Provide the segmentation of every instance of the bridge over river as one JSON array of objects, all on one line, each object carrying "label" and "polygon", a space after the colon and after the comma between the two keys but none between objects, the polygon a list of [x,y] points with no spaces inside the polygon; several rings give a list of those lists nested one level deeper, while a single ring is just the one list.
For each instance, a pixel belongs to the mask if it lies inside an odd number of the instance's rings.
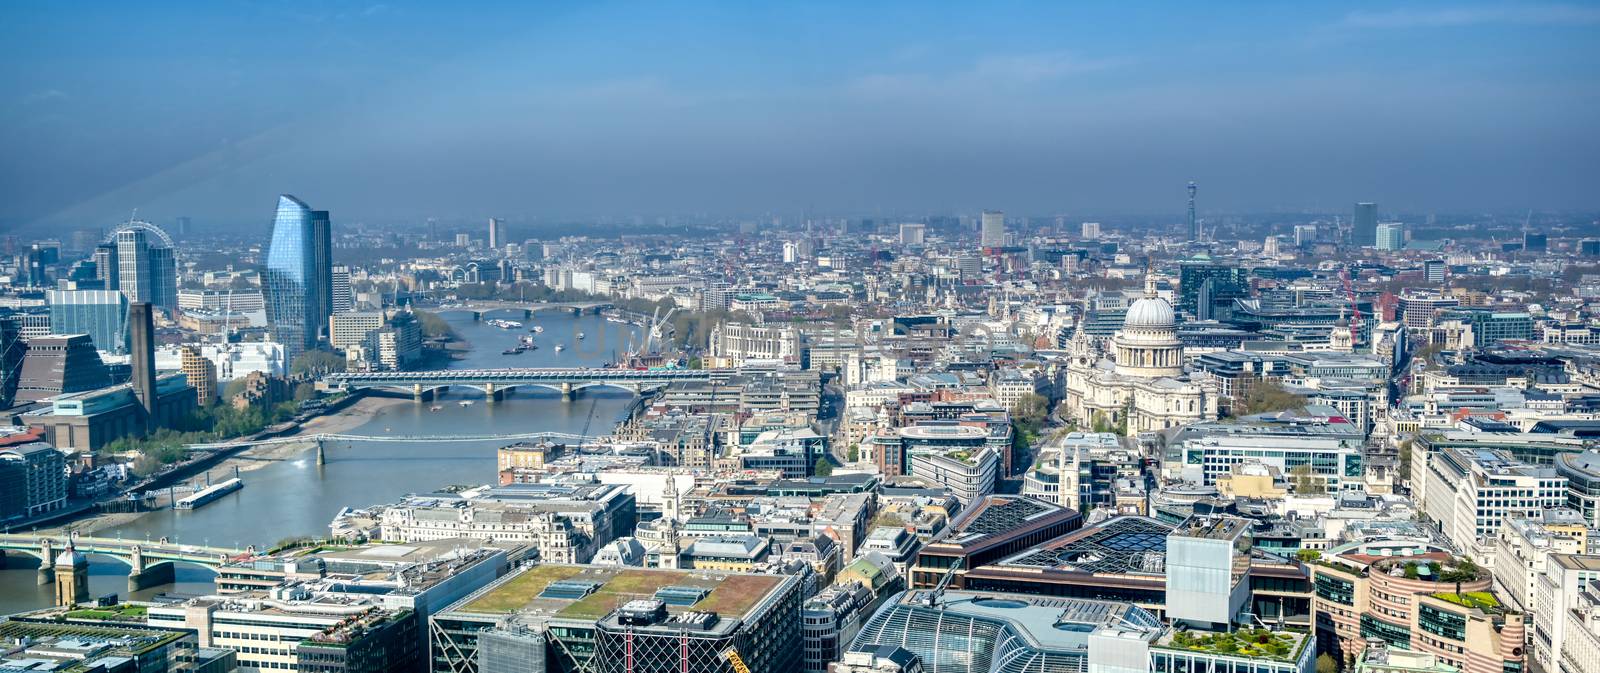
[{"label": "bridge over river", "polygon": [[583,388],[606,386],[624,389],[636,393],[665,387],[676,382],[726,382],[739,372],[735,369],[640,370],[597,368],[505,368],[501,369],[478,369],[384,372],[347,372],[330,374],[323,379],[329,386],[349,390],[378,389],[409,393],[418,401],[432,399],[436,391],[453,386],[463,386],[481,390],[491,402],[501,399],[507,391],[520,387],[538,387],[559,391],[567,398]]},{"label": "bridge over river", "polygon": [[[143,541],[73,535],[70,539],[74,549],[83,554],[109,556],[130,566],[128,581],[129,591],[135,591],[173,582],[173,563],[187,563],[215,569],[228,562],[250,558],[256,554],[253,546],[240,549],[173,543],[164,538],[157,541]],[[54,582],[55,559],[67,545],[68,538],[23,533],[19,534],[0,534],[0,554],[20,553],[40,559],[38,582],[45,585]]]}]

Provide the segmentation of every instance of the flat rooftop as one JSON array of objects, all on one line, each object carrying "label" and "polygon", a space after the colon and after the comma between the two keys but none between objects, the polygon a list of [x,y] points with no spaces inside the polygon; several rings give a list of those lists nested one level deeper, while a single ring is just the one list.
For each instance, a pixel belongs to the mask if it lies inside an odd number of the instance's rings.
[{"label": "flat rooftop", "polygon": [[744,618],[786,580],[787,576],[731,573],[703,570],[670,570],[588,565],[540,564],[508,576],[451,608],[447,612],[498,615],[523,615],[584,621],[599,620],[629,600],[657,598],[658,591],[672,587],[667,593],[698,594],[703,590],[703,596],[688,605],[667,604],[669,613],[714,612],[725,618]]}]

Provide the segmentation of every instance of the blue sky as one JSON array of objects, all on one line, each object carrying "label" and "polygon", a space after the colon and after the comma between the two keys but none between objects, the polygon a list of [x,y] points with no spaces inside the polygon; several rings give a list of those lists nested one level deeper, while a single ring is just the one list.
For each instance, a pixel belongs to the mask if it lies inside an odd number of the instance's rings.
[{"label": "blue sky", "polygon": [[1186,180],[1198,180],[1206,210],[1344,209],[1355,200],[1377,200],[1387,211],[1455,211],[1600,208],[1600,4],[1312,3],[851,3],[448,3],[218,2],[201,3],[8,3],[0,16],[0,223],[104,224],[136,208],[155,219],[185,214],[220,223],[266,221],[278,192],[291,192],[347,221],[652,213],[917,213],[1002,208],[1018,214],[1177,213]]}]

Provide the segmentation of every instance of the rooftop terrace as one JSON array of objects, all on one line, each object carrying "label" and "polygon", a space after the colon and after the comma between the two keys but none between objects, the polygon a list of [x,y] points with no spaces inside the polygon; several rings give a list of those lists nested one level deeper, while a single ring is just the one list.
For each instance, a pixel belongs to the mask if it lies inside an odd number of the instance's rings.
[{"label": "rooftop terrace", "polygon": [[666,570],[575,565],[540,564],[500,581],[452,610],[458,612],[488,614],[536,614],[548,617],[590,621],[600,619],[629,600],[655,598],[664,589],[667,594],[684,593],[686,588],[706,590],[704,597],[688,605],[674,605],[669,601],[668,611],[674,614],[691,611],[714,612],[725,617],[743,618],[787,578],[781,576],[725,573],[708,571]]}]

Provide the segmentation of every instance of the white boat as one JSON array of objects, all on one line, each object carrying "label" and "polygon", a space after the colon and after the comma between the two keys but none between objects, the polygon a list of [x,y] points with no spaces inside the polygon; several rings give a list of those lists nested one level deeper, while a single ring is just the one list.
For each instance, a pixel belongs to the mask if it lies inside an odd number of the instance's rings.
[{"label": "white boat", "polygon": [[545,329],[541,326],[536,325],[531,328],[533,332],[538,333],[542,333]]},{"label": "white boat", "polygon": [[463,400],[459,402],[459,406],[465,407],[470,406],[474,404],[474,400]]},{"label": "white boat", "polygon": [[564,350],[564,345],[558,344],[554,347],[555,351],[559,352],[563,350]]},{"label": "white boat", "polygon": [[581,340],[585,339],[586,335],[582,332],[580,332],[576,334],[576,339]]},{"label": "white boat", "polygon": [[443,408],[439,405],[434,405],[430,407],[430,411],[438,411],[442,409]]}]

